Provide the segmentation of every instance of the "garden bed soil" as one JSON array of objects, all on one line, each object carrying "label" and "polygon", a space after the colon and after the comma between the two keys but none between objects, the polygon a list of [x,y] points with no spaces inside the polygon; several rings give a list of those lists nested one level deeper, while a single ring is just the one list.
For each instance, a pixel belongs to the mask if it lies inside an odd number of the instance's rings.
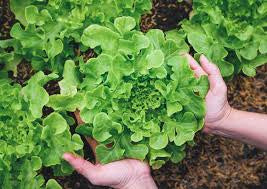
[{"label": "garden bed soil", "polygon": [[[267,188],[267,157],[265,152],[248,145],[220,137],[199,133],[196,138],[196,146],[188,148],[186,158],[179,164],[168,163],[160,169],[152,171],[153,176],[160,189],[175,188],[187,189],[196,188]],[[228,98],[231,105],[235,108],[247,111],[263,113],[267,113],[267,64],[258,68],[256,77],[250,78],[242,75],[236,76],[230,81],[227,82],[228,88]],[[166,31],[175,28],[179,27],[178,21],[187,18],[191,9],[190,4],[185,2],[177,4],[177,0],[154,0],[154,6],[151,13],[143,16],[141,24],[141,28],[144,32],[151,28],[158,28]],[[91,184],[84,178],[75,172],[72,175],[64,177],[53,177],[51,169],[44,168],[42,172],[46,179],[54,178],[66,189],[98,189],[107,187],[98,187]],[[0,3],[0,39],[6,39],[10,38],[9,33],[10,29],[15,21],[12,13],[10,12],[8,0],[2,0]],[[17,77],[12,77],[14,81],[23,85],[34,73],[29,63],[24,61],[19,64]],[[55,80],[45,86],[50,95],[59,93],[58,83]],[[93,155],[91,150],[83,137],[85,144],[85,158],[89,160],[93,160]],[[95,56],[91,50],[83,54],[85,61]],[[49,109],[44,109],[44,114],[48,114],[53,110]],[[78,48],[75,53],[80,53]]]}]

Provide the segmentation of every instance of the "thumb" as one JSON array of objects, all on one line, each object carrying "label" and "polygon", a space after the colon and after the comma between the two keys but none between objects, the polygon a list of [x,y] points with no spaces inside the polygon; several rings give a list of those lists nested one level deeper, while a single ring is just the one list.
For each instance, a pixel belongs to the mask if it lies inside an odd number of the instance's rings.
[{"label": "thumb", "polygon": [[225,85],[225,83],[223,79],[219,69],[216,65],[212,63],[203,55],[201,55],[200,60],[201,65],[203,69],[208,75],[209,80],[210,84],[211,90],[217,88],[215,87],[220,87]]},{"label": "thumb", "polygon": [[100,167],[97,165],[92,164],[91,162],[87,161],[82,158],[69,153],[65,153],[63,156],[63,159],[67,161],[76,171],[85,177],[93,184],[97,185],[99,181],[100,175],[101,174]]}]

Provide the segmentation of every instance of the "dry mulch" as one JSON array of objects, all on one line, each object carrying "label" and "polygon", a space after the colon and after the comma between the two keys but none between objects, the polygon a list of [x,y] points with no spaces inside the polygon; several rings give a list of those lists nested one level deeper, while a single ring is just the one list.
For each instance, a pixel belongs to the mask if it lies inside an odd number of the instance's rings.
[{"label": "dry mulch", "polygon": [[[188,149],[188,155],[179,165],[168,163],[159,170],[152,171],[153,176],[159,187],[163,189],[172,188],[188,189],[197,188],[267,188],[267,157],[265,152],[248,145],[220,137],[199,133],[196,138],[196,146]],[[231,81],[227,82],[228,86],[228,95],[229,103],[235,108],[242,110],[263,113],[267,113],[267,65],[258,68],[256,77],[251,78],[241,75],[237,76]],[[179,27],[178,22],[183,19],[187,18],[191,8],[189,4],[185,2],[177,4],[177,0],[154,0],[154,7],[151,13],[143,16],[141,27],[142,31],[146,31],[151,28],[157,28],[167,30]],[[9,11],[8,4],[8,0],[2,0],[0,3],[0,39],[4,39],[9,38],[9,31],[14,22],[14,15]],[[105,188],[91,185],[86,179],[74,172],[71,176],[56,178],[64,188],[83,189],[87,188],[92,189]],[[22,62],[19,66],[18,75],[14,80],[22,85],[34,73],[27,62]],[[50,82],[46,87],[50,94],[57,94],[59,91],[57,82]],[[84,55],[85,61],[94,56],[93,52],[81,53],[78,48],[75,53]],[[89,159],[92,158],[92,152],[86,144],[85,149],[85,157]],[[52,178],[51,169],[44,169],[43,172],[46,179]],[[52,110],[47,109],[47,113]]]},{"label": "dry mulch", "polygon": [[241,75],[240,76],[236,76],[233,80],[228,82],[228,95],[230,104],[234,107],[238,109],[248,111],[262,113],[267,113],[267,65],[263,65],[257,69],[257,74],[255,77],[251,77],[251,78]]}]

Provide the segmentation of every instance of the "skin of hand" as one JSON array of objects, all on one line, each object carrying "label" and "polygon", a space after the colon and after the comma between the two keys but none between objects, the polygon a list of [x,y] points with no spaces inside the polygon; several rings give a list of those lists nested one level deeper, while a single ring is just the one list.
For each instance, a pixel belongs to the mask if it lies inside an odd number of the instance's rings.
[{"label": "skin of hand", "polygon": [[212,131],[217,129],[221,124],[229,115],[231,113],[232,109],[229,104],[227,98],[227,87],[222,77],[219,69],[216,65],[212,63],[203,55],[201,55],[200,59],[200,66],[196,61],[191,55],[187,54],[184,56],[186,56],[189,62],[191,68],[194,72],[197,78],[203,75],[207,75],[209,80],[210,86],[210,88],[208,92],[205,101],[206,99],[206,111],[204,132],[211,133],[212,133]]},{"label": "skin of hand", "polygon": [[201,67],[190,55],[186,55],[190,63],[191,68],[194,70],[196,77],[200,77],[202,75],[207,75],[210,83],[210,89],[206,97],[206,106],[207,111],[205,119],[205,123],[204,132],[210,133],[238,140],[245,143],[250,144],[263,149],[267,150],[267,115],[265,114],[254,113],[242,111],[231,108],[227,100],[227,88],[225,82],[224,82],[219,70],[216,65],[211,63],[203,54],[200,58]]},{"label": "skin of hand", "polygon": [[[123,189],[140,189],[144,188],[149,189],[156,189],[157,187],[150,173],[150,168],[148,164],[144,162],[138,160],[130,159],[126,159],[114,162],[104,165],[102,165],[97,162],[94,164],[79,157],[70,153],[65,153],[62,158],[67,161],[75,170],[89,180],[92,184],[96,185],[107,186],[114,188]],[[96,141],[90,138],[86,138],[95,155],[95,149],[97,145]],[[78,112],[75,112],[76,117],[79,125],[82,121]]]}]

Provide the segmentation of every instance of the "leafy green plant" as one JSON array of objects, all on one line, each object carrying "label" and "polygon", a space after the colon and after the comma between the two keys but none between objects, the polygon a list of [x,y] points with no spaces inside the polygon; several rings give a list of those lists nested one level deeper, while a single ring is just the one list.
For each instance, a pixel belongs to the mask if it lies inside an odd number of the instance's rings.
[{"label": "leafy green plant", "polygon": [[213,62],[217,64],[221,71],[223,76],[228,77],[232,76],[234,73],[238,73],[242,70],[247,76],[254,76],[256,73],[255,69],[259,66],[267,62],[267,26],[266,22],[267,14],[267,4],[266,0],[246,0],[242,1],[234,0],[194,0],[192,16],[189,21],[185,21],[181,24],[183,29],[187,35],[187,39],[197,53],[202,53],[209,57]]},{"label": "leafy green plant", "polygon": [[[49,99],[48,95],[42,87],[47,81],[56,77],[55,75],[44,75],[41,71],[29,80],[28,84],[23,88],[17,84],[11,85],[9,80],[5,79],[0,79],[0,162],[0,188],[9,189],[18,188],[22,189],[27,188],[44,188],[45,181],[43,177],[40,173],[41,167],[53,167],[55,175],[61,175],[70,174],[72,170],[67,163],[63,162],[61,157],[65,151],[82,153],[83,143],[78,134],[71,135],[67,121],[65,119],[67,115],[54,112],[45,118],[41,120],[43,105],[47,103]],[[46,188],[60,189],[61,187],[57,184],[55,180],[51,180],[46,184]]]},{"label": "leafy green plant", "polygon": [[[94,49],[99,53],[97,57],[89,59],[86,63],[80,62],[80,73],[77,73],[77,68],[74,63],[69,61],[65,66],[64,73],[68,73],[60,83],[65,83],[70,77],[74,81],[71,86],[61,85],[61,94],[51,96],[48,105],[56,110],[63,110],[66,103],[69,110],[79,109],[81,117],[85,124],[77,129],[78,132],[92,137],[100,143],[96,149],[96,153],[101,163],[107,163],[124,158],[134,158],[142,160],[147,159],[153,168],[159,168],[169,159],[176,163],[183,159],[185,146],[193,141],[195,133],[202,128],[205,111],[204,98],[208,89],[208,82],[206,76],[196,80],[186,58],[179,54],[190,51],[183,38],[177,39],[178,33],[171,32],[166,35],[160,30],[150,30],[146,35],[134,29],[137,24],[132,17],[120,17],[115,19],[114,24],[108,26],[92,25],[85,29],[81,39],[84,45]],[[80,88],[77,93],[65,93],[72,87]]]},{"label": "leafy green plant", "polygon": [[[83,144],[79,135],[70,133],[69,125],[74,124],[74,120],[67,115],[66,111],[74,111],[73,106],[78,106],[76,98],[80,101],[83,96],[77,93],[76,84],[77,86],[81,78],[77,78],[71,73],[79,71],[75,68],[75,62],[68,59],[79,60],[80,55],[74,52],[78,48],[80,52],[89,49],[81,44],[81,37],[84,29],[92,24],[97,23],[101,25],[109,25],[113,22],[115,18],[121,15],[131,15],[138,24],[142,13],[150,10],[152,5],[150,0],[126,0],[81,0],[27,0],[23,1],[15,0],[10,0],[12,10],[15,15],[18,22],[13,25],[10,33],[11,39],[4,40],[0,41],[0,162],[0,188],[10,189],[13,188],[39,188],[56,189],[61,188],[54,179],[50,179],[45,185],[45,180],[41,174],[42,167],[52,167],[55,176],[69,174],[73,171],[67,163],[62,161],[61,157],[64,152],[75,152],[82,155],[82,150]],[[63,78],[64,78],[60,83],[62,97],[66,100],[62,109],[57,109],[46,117],[43,116],[43,109],[46,104],[52,102],[52,98],[49,99],[49,95],[43,87],[48,81]],[[11,82],[8,78],[8,71],[13,71],[15,77],[17,74],[17,66],[22,60],[30,63],[36,73],[30,80],[23,84],[24,88]],[[74,99],[70,104],[66,104],[74,95]],[[41,71],[52,72],[52,74],[46,75]]]},{"label": "leafy green plant", "polygon": [[[60,158],[64,152],[75,152],[81,154],[83,144],[78,134],[71,135],[69,126],[75,122],[65,113],[79,110],[82,119],[85,123],[76,129],[78,133],[92,137],[99,142],[96,153],[101,163],[107,163],[125,158],[134,158],[148,161],[153,168],[159,168],[169,160],[176,164],[184,158],[186,145],[192,145],[195,134],[203,127],[205,108],[204,98],[209,88],[207,77],[196,78],[182,54],[189,51],[189,47],[185,41],[187,39],[197,53],[196,56],[201,53],[205,54],[219,66],[224,76],[229,77],[241,71],[250,76],[254,75],[256,67],[266,62],[267,56],[266,20],[267,16],[266,1],[208,0],[195,0],[193,15],[190,20],[183,21],[181,31],[173,30],[165,34],[160,30],[150,30],[145,34],[139,31],[140,16],[151,9],[151,0],[11,0],[11,8],[19,22],[15,23],[10,32],[12,38],[0,41],[0,74],[0,186],[4,188],[62,188],[52,179],[46,183],[40,172],[43,167],[52,167],[55,175],[69,174],[73,170]],[[17,66],[23,59],[30,62],[36,74],[21,87],[8,80],[8,71],[12,71],[16,76]],[[59,79],[60,94],[49,96],[43,86],[49,81]],[[91,48],[97,54],[97,58],[91,58],[86,63],[76,50],[84,52]],[[54,112],[44,118],[43,114],[44,105],[53,108]],[[43,74],[48,70],[50,75]]]},{"label": "leafy green plant", "polygon": [[[48,0],[27,0],[23,1],[17,0],[10,0],[11,8],[16,17],[19,22],[15,23],[10,32],[12,39],[0,41],[0,63],[5,62],[7,70],[13,70],[16,74],[16,66],[22,58],[30,62],[35,70],[49,70],[58,72],[62,72],[65,60],[75,58],[74,46],[75,47],[82,49],[84,48],[80,45],[80,38],[83,30],[91,24],[97,23],[103,25],[107,25],[119,16],[126,15],[133,16],[138,23],[142,14],[151,9],[152,5],[150,0]],[[10,52],[2,49],[6,49],[11,46],[14,50]]]}]

